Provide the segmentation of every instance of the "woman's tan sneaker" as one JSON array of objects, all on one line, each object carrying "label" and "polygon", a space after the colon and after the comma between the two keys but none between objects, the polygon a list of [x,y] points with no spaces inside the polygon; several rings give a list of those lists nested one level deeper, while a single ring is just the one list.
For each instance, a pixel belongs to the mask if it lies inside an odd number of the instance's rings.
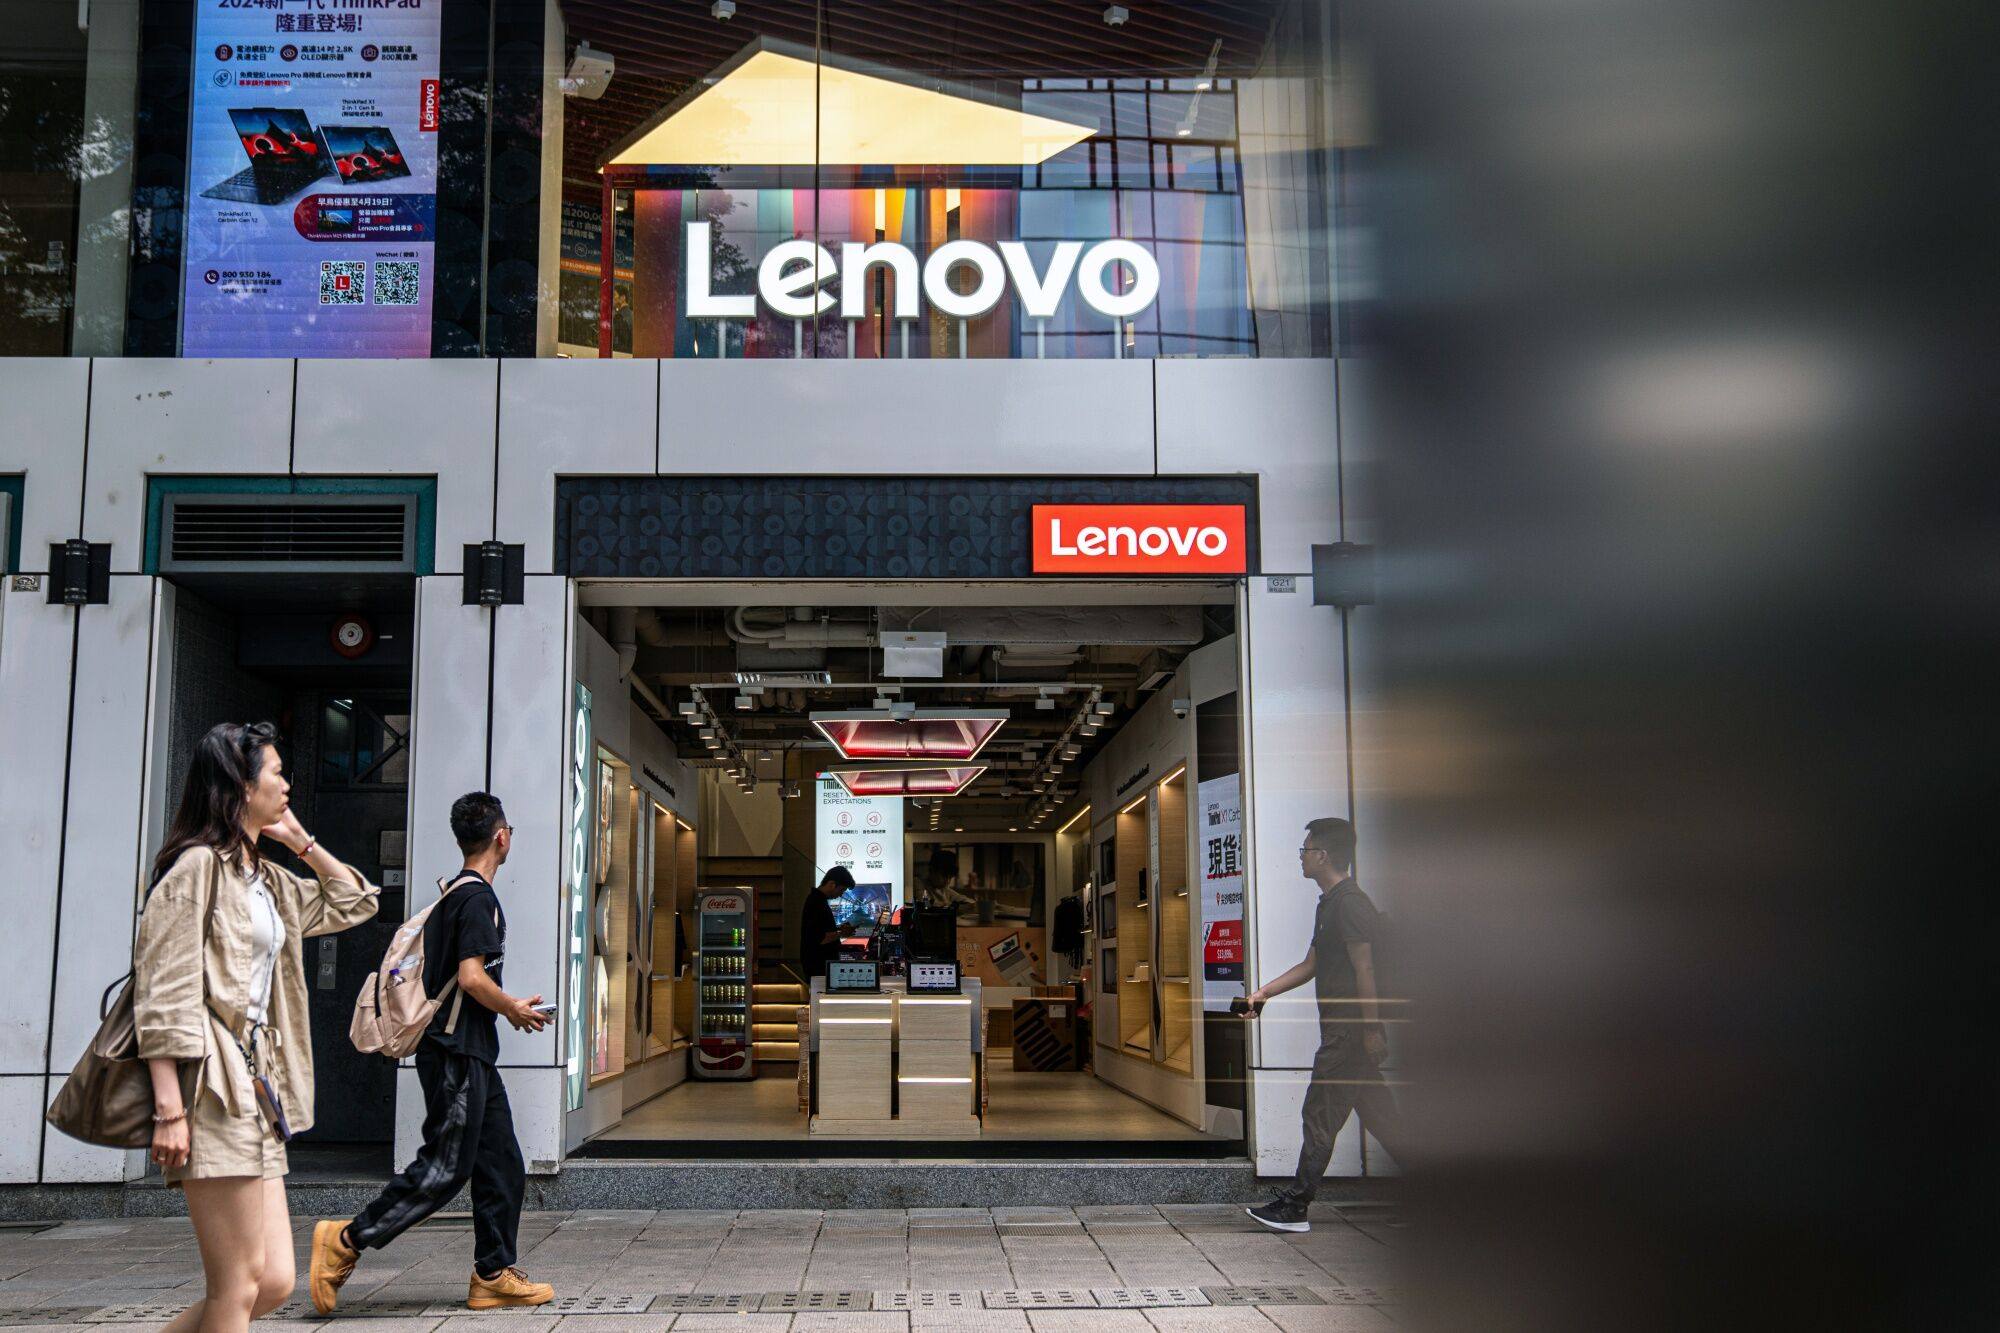
[{"label": "woman's tan sneaker", "polygon": [[336,1307],[339,1289],[351,1275],[358,1259],[358,1251],[350,1248],[341,1239],[347,1222],[334,1220],[323,1220],[316,1223],[313,1234],[309,1266],[309,1286],[312,1303],[320,1315],[331,1314]]},{"label": "woman's tan sneaker", "polygon": [[480,1310],[507,1307],[544,1305],[554,1300],[554,1288],[548,1284],[531,1282],[519,1268],[508,1267],[491,1279],[483,1278],[475,1271],[470,1282],[467,1304],[469,1309]]}]

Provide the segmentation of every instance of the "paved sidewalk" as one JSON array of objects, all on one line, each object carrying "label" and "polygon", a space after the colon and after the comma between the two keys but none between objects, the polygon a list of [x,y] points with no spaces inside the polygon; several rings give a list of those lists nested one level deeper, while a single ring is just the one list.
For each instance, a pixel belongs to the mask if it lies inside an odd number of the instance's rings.
[{"label": "paved sidewalk", "polygon": [[[1204,1330],[1304,1333],[1395,1328],[1399,1316],[1395,1252],[1401,1233],[1393,1213],[1382,1208],[1315,1208],[1311,1234],[1271,1234],[1228,1205],[903,1210],[530,1213],[522,1221],[522,1266],[558,1288],[558,1303],[539,1312],[467,1313],[463,1307],[471,1244],[469,1220],[442,1215],[382,1251],[366,1252],[334,1319],[366,1320],[355,1333],[549,1333],[693,1333],[712,1328],[744,1333],[1159,1333]],[[193,1234],[185,1219],[134,1219],[0,1227],[0,1332],[147,1333],[200,1295],[201,1281]],[[322,1326],[303,1296],[308,1219],[295,1219],[301,1290],[295,1300],[256,1326],[278,1332]]]}]

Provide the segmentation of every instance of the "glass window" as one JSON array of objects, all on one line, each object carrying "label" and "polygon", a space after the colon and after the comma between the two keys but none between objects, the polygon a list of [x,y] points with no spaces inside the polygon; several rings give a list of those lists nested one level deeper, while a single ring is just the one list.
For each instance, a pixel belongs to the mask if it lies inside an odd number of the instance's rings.
[{"label": "glass window", "polygon": [[[416,10],[195,0],[10,0],[0,38],[0,355],[809,357],[1329,356],[1334,274],[1328,258],[1337,115],[1330,0],[1281,0],[1271,5],[1154,4],[1119,26],[1026,0],[835,0],[743,8],[723,22],[705,4],[581,0],[460,24],[447,3]],[[1116,261],[1089,248],[1114,239],[1135,243],[1141,258]]]},{"label": "glass window", "polygon": [[115,354],[121,352],[131,194],[132,135],[139,0],[104,0],[82,7],[74,0],[8,0],[0,30],[0,356]]}]

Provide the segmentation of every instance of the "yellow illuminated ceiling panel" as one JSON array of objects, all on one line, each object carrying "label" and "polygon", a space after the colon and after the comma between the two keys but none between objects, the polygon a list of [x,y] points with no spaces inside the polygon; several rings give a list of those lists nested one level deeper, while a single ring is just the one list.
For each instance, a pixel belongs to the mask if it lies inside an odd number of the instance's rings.
[{"label": "yellow illuminated ceiling panel", "polygon": [[812,165],[816,159],[828,165],[1034,165],[1093,135],[1095,127],[1053,119],[888,77],[890,71],[872,72],[822,61],[816,71],[821,114],[816,137],[814,119],[815,62],[761,46],[612,153],[607,166],[662,165],[767,166]]}]

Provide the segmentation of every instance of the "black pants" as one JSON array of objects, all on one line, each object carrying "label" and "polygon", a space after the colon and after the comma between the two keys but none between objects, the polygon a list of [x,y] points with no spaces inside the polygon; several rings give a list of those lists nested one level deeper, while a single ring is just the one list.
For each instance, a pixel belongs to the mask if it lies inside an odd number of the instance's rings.
[{"label": "black pants", "polygon": [[402,1232],[440,1209],[470,1182],[475,1238],[474,1270],[489,1277],[514,1264],[526,1169],[516,1138],[504,1084],[492,1065],[438,1049],[426,1040],[415,1056],[416,1070],[425,1095],[424,1139],[415,1159],[354,1219],[350,1235],[357,1248],[383,1248]]},{"label": "black pants", "polygon": [[1290,1194],[1307,1202],[1314,1198],[1329,1166],[1336,1138],[1351,1111],[1357,1114],[1364,1130],[1374,1135],[1398,1162],[1402,1162],[1401,1122],[1392,1095],[1373,1058],[1366,1053],[1359,1025],[1346,1024],[1324,1030],[1302,1110],[1303,1142]]}]

